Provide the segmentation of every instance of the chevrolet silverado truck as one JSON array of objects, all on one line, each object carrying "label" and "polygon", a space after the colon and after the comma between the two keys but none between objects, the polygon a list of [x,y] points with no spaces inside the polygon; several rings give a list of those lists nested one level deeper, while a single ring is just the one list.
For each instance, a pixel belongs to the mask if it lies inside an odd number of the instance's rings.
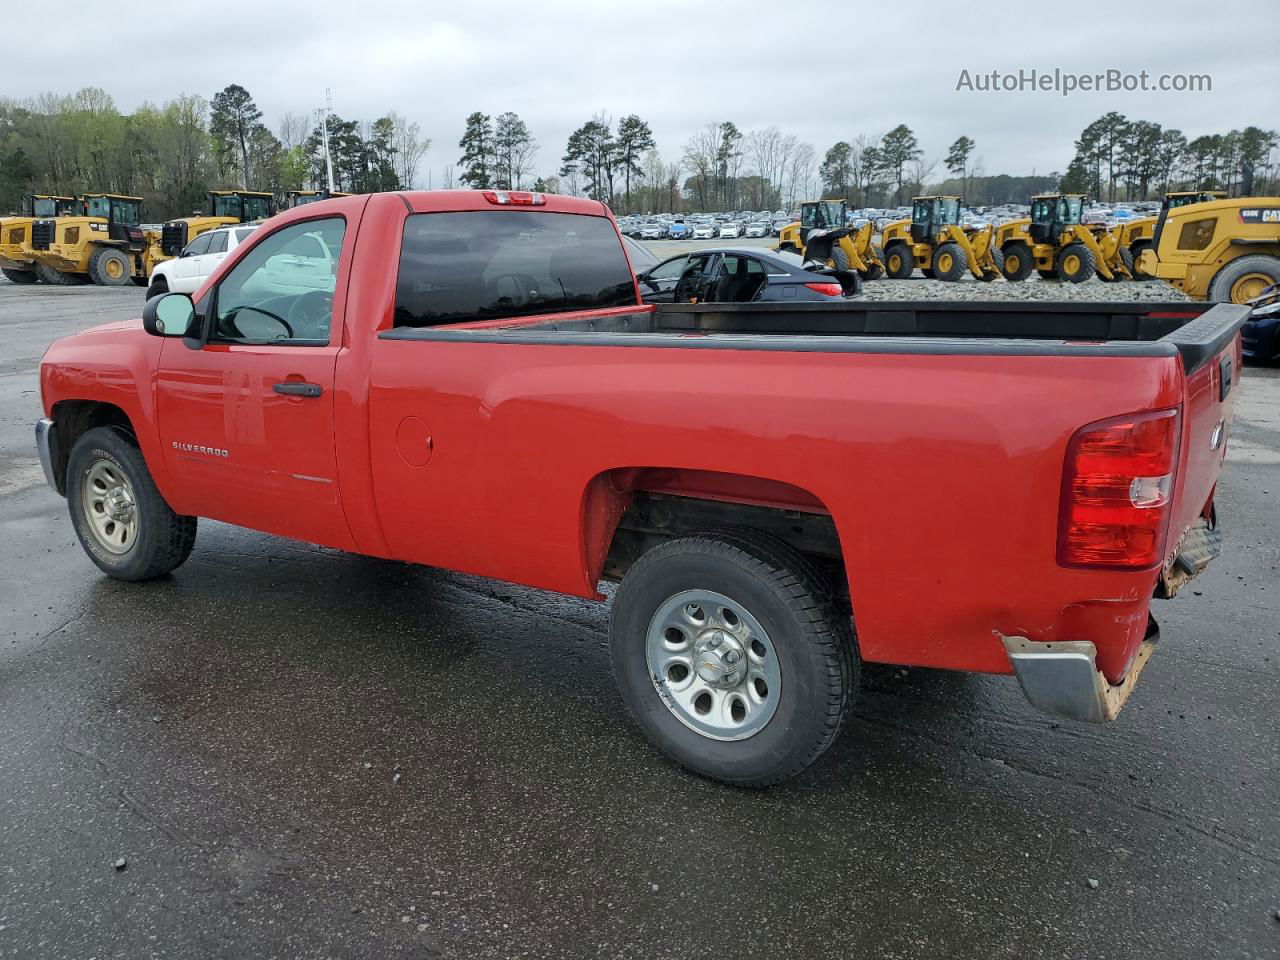
[{"label": "chevrolet silverado truck", "polygon": [[142,581],[171,573],[190,556],[201,517],[362,554],[422,564],[602,601],[612,580],[611,661],[623,701],[653,744],[698,773],[736,785],[767,786],[803,771],[833,742],[851,706],[865,661],[1015,675],[1032,705],[1080,722],[1113,719],[1156,644],[1152,597],[1170,597],[1221,550],[1214,496],[1231,421],[1245,307],[1223,304],[879,302],[644,305],[612,215],[599,202],[515,191],[391,192],[326,200],[280,214],[260,227],[191,295],[173,292],[148,300],[140,320],[102,325],[55,342],[43,358],[37,446],[50,484],[67,499],[71,520],[89,559],[110,577]]}]

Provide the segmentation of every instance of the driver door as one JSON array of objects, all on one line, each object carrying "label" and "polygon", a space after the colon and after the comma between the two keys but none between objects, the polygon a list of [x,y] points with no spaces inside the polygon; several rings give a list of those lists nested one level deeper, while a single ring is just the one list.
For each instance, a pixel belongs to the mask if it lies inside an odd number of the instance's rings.
[{"label": "driver door", "polygon": [[334,375],[341,338],[341,312],[334,309],[339,260],[328,251],[343,251],[345,220],[335,217],[293,223],[258,239],[197,306],[209,335],[198,350],[179,338],[164,339],[156,383],[157,418],[169,471],[181,489],[180,500],[191,512],[275,534],[348,549],[353,546],[340,505],[334,437]]}]

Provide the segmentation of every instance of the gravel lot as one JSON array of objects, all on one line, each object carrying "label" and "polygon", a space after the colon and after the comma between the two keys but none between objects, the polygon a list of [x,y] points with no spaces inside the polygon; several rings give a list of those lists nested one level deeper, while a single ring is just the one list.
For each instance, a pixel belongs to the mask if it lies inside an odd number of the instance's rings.
[{"label": "gravel lot", "polygon": [[[1227,552],[1175,600],[1156,604],[1165,637],[1119,722],[1104,728],[1056,722],[1029,709],[1012,679],[923,670],[869,669],[847,730],[819,764],[795,781],[765,792],[735,791],[686,775],[656,754],[621,712],[604,640],[609,607],[452,574],[362,558],[205,522],[193,556],[174,576],[146,585],[104,579],[79,550],[60,498],[46,488],[32,445],[39,359],[49,341],[95,323],[137,316],[141,290],[0,285],[0,763],[0,959],[41,960],[623,958],[779,958],[1173,960],[1280,957],[1280,512],[1280,370],[1244,370],[1219,500]],[[933,284],[955,294],[978,284]]]}]

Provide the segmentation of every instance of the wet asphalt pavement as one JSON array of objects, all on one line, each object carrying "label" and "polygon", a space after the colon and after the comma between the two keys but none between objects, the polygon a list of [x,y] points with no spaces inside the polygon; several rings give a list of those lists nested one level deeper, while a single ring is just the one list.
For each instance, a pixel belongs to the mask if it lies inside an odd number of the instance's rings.
[{"label": "wet asphalt pavement", "polygon": [[806,775],[766,792],[737,791],[687,775],[654,752],[622,712],[605,651],[607,607],[451,574],[346,555],[206,522],[191,560],[167,580],[131,586],[102,577],[77,546],[62,500],[45,487],[32,445],[39,357],[50,340],[95,322],[136,315],[142,291],[0,286],[0,958],[270,958],[699,957],[1266,958],[1280,955],[1280,371],[1247,372],[1218,503],[1228,536],[1225,555],[1176,600],[1155,605],[1165,638],[1120,720],[1107,728],[1055,722],[1030,710],[1012,679],[874,667],[840,742]]}]

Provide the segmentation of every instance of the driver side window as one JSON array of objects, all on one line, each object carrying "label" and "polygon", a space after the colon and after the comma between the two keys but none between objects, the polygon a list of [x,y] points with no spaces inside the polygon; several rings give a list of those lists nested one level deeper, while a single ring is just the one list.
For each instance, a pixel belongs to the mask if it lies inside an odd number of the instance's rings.
[{"label": "driver side window", "polygon": [[259,242],[225,276],[215,292],[214,321],[211,341],[325,344],[329,339],[337,274],[346,221],[337,217],[299,222],[277,231]]}]

